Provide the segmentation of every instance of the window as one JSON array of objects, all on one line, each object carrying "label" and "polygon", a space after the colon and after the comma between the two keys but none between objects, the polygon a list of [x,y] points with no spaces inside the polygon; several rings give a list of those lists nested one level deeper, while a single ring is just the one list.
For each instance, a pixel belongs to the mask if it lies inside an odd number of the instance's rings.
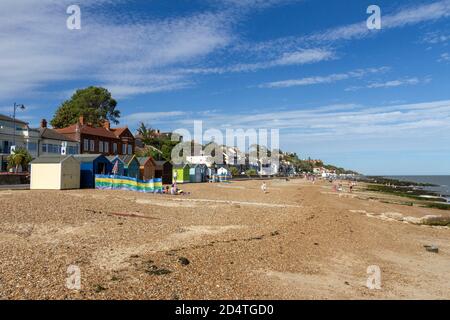
[{"label": "window", "polygon": [[105,153],[109,153],[109,142],[104,142],[104,151]]},{"label": "window", "polygon": [[95,151],[95,141],[94,140],[90,140],[90,151]]},{"label": "window", "polygon": [[60,145],[56,145],[52,144],[50,149],[51,149],[51,153],[56,154],[61,154],[61,147]]},{"label": "window", "polygon": [[78,151],[76,146],[68,146],[66,149],[66,151],[68,155],[72,155],[77,154],[77,150]]},{"label": "window", "polygon": [[7,154],[10,153],[10,148],[12,144],[11,142],[7,141],[2,141],[2,144],[0,146],[0,152],[3,153]]},{"label": "window", "polygon": [[27,147],[28,151],[33,152],[37,151],[37,143],[28,142]]},{"label": "window", "polygon": [[84,151],[89,151],[89,141],[88,139],[84,139]]},{"label": "window", "polygon": [[127,150],[126,149],[126,145],[124,144],[122,144],[122,154],[125,155]]},{"label": "window", "polygon": [[99,141],[99,152],[102,153],[103,153],[104,149],[104,142],[103,141]]},{"label": "window", "polygon": [[113,153],[116,154],[117,154],[118,148],[118,147],[117,143],[114,143],[113,146]]},{"label": "window", "polygon": [[128,145],[128,154],[131,155],[132,155],[132,145]]},{"label": "window", "polygon": [[43,144],[42,147],[42,152],[45,153],[57,154],[61,154],[61,147],[60,145],[48,144]]}]

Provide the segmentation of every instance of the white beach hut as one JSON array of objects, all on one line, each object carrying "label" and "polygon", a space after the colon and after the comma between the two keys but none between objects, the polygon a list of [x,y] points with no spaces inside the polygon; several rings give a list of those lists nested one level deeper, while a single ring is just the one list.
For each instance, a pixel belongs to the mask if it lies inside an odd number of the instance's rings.
[{"label": "white beach hut", "polygon": [[47,156],[43,157],[40,157],[31,162],[31,174],[30,189],[35,190],[55,190],[76,189],[80,189],[80,162],[76,160],[73,156]]}]

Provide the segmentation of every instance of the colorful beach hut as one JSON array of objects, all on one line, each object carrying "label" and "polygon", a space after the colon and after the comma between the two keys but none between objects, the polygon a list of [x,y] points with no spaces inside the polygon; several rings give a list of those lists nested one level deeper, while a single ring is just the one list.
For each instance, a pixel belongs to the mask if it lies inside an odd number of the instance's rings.
[{"label": "colorful beach hut", "polygon": [[187,164],[182,164],[180,165],[175,165],[173,168],[173,181],[179,183],[189,183],[190,181],[190,166]]},{"label": "colorful beach hut", "polygon": [[112,165],[110,161],[104,156],[100,154],[78,154],[73,157],[80,162],[80,188],[95,188],[95,175],[99,174],[102,175],[107,175],[111,174],[112,169]]},{"label": "colorful beach hut", "polygon": [[142,180],[149,180],[155,178],[156,164],[153,158],[151,157],[137,157],[138,162],[139,160],[140,166],[140,175]]},{"label": "colorful beach hut", "polygon": [[80,188],[80,162],[76,160],[73,156],[44,156],[36,159],[31,162],[31,174],[30,189],[35,190],[55,190],[78,189]]},{"label": "colorful beach hut", "polygon": [[112,172],[110,173],[119,176],[125,176],[125,164],[122,159],[118,156],[108,156],[107,158],[111,163],[112,169],[112,171],[115,166],[117,162],[117,165],[118,169],[116,173]]},{"label": "colorful beach hut", "polygon": [[136,156],[134,155],[123,155],[118,157],[121,158],[125,165],[125,176],[132,177],[130,178],[140,179],[140,164]]},{"label": "colorful beach hut", "polygon": [[174,183],[173,182],[173,164],[168,161],[155,161],[156,165],[155,176],[156,178],[160,178],[162,179],[162,183],[166,185]]}]

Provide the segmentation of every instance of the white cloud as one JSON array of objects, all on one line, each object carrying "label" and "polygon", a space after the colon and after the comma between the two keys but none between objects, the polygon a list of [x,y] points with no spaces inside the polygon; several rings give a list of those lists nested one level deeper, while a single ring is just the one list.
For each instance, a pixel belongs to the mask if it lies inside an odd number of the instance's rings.
[{"label": "white cloud", "polygon": [[186,127],[191,126],[194,120],[202,120],[205,128],[214,128],[223,129],[227,127],[235,129],[261,128],[280,129],[282,142],[291,135],[299,142],[304,139],[315,143],[329,141],[352,141],[355,137],[359,139],[374,139],[390,137],[402,137],[417,140],[413,137],[436,137],[438,132],[447,136],[450,131],[450,100],[421,103],[381,106],[350,104],[335,105],[319,107],[311,109],[273,110],[269,112],[232,114],[217,113],[185,115],[176,119],[171,119],[171,126]]},{"label": "white cloud", "polygon": [[[405,8],[401,8],[397,13],[385,14],[382,15],[382,30],[397,28],[424,22],[432,21],[448,17],[450,16],[450,0],[443,0],[428,4],[424,4],[416,6],[412,6]],[[322,41],[327,41],[348,40],[356,38],[362,38],[376,32],[368,29],[365,21],[328,30],[309,36],[307,40]]]},{"label": "white cloud", "polygon": [[386,67],[381,67],[379,68],[375,68],[361,69],[352,71],[345,73],[338,73],[325,76],[319,76],[309,77],[298,79],[294,79],[272,82],[262,84],[257,87],[261,88],[285,88],[297,86],[305,86],[321,84],[327,84],[350,79],[355,78],[360,78],[369,74],[377,74],[384,73],[390,69]]},{"label": "white cloud", "polygon": [[81,79],[104,85],[124,94],[158,91],[184,87],[187,81],[181,74],[173,74],[171,79],[165,77],[173,67],[199,59],[229,44],[231,40],[229,17],[224,14],[202,13],[184,17],[176,17],[159,20],[146,20],[132,21],[126,16],[105,16],[96,11],[90,11],[91,6],[100,3],[91,0],[82,2],[82,30],[69,31],[66,27],[66,20],[68,16],[65,11],[70,1],[66,0],[19,1],[1,0],[0,5],[0,57],[0,83],[0,99],[27,94],[53,82],[70,81]]},{"label": "white cloud", "polygon": [[[285,37],[258,43],[242,43],[237,48],[238,50],[258,52],[269,52],[275,50],[290,50],[307,45],[318,45],[318,43],[332,43],[338,41],[342,41],[356,39],[361,39],[379,33],[379,30],[368,30],[366,20],[362,19],[361,21],[351,24],[335,27],[306,35]],[[382,12],[382,31],[397,28],[413,25],[426,22],[431,22],[450,17],[450,0],[442,0],[431,3],[405,7],[401,8],[395,13],[388,13]]]},{"label": "white cloud", "polygon": [[448,53],[443,53],[442,55],[441,53],[439,60],[438,58],[438,62],[445,62],[450,61],[450,54]]},{"label": "white cloud", "polygon": [[390,88],[404,86],[408,86],[422,84],[430,83],[432,79],[428,77],[422,80],[416,77],[412,77],[414,78],[408,78],[392,80],[381,82],[372,82],[366,85],[362,86],[353,86],[346,89],[346,91],[354,91],[362,89],[371,89],[386,88]]},{"label": "white cloud", "polygon": [[207,68],[186,68],[180,71],[181,73],[202,74],[222,74],[227,73],[250,72],[276,67],[296,65],[301,65],[315,63],[323,61],[331,60],[335,58],[335,54],[333,50],[318,48],[312,49],[304,49],[293,52],[287,52],[275,59],[267,61],[252,63],[244,63],[225,67]]},{"label": "white cloud", "polygon": [[446,32],[440,32],[434,31],[436,32],[427,33],[424,37],[423,42],[430,44],[435,44],[446,43],[450,41],[450,33]]},{"label": "white cloud", "polygon": [[140,122],[153,124],[155,122],[161,123],[161,121],[169,120],[173,120],[176,116],[177,118],[181,117],[186,116],[187,113],[183,111],[169,111],[165,112],[145,112],[133,113],[125,116],[120,119],[132,126],[137,126]]}]

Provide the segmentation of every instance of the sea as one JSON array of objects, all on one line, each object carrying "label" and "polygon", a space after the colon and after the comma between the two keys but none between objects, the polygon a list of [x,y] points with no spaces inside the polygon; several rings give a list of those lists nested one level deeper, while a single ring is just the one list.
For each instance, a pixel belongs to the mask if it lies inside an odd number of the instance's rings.
[{"label": "sea", "polygon": [[435,187],[423,187],[424,190],[431,191],[436,193],[447,199],[448,202],[450,202],[450,176],[384,176],[387,178],[395,179],[399,180],[420,183],[427,183],[432,184],[437,186]]}]

